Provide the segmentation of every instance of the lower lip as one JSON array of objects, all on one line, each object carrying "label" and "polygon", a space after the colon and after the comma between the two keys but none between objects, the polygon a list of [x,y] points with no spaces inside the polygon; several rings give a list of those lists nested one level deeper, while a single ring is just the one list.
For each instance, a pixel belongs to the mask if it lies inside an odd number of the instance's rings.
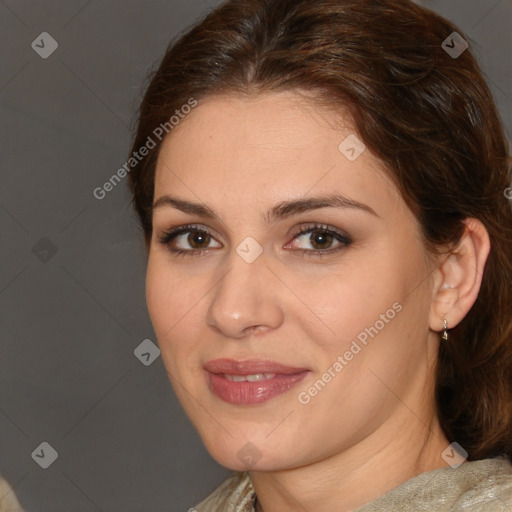
[{"label": "lower lip", "polygon": [[244,405],[257,404],[262,403],[289,390],[293,387],[307,375],[310,371],[304,371],[296,374],[287,375],[279,374],[270,379],[253,382],[246,381],[238,382],[228,380],[221,375],[208,372],[210,388],[213,393],[222,400],[231,404]]}]

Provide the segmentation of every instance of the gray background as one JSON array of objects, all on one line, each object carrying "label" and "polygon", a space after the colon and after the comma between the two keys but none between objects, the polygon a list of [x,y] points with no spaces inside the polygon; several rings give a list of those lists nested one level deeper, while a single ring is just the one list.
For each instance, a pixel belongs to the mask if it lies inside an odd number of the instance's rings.
[{"label": "gray background", "polygon": [[[146,337],[156,342],[147,313],[144,294],[145,256],[142,238],[130,206],[125,182],[120,184],[101,201],[91,195],[126,161],[137,104],[149,69],[158,63],[170,39],[218,2],[197,0],[90,0],[32,1],[8,0],[0,2],[0,264],[0,317],[2,337],[0,349],[0,471],[11,484],[27,512],[46,511],[165,512],[186,511],[213,489],[228,473],[209,457],[175,398],[160,359],[145,367],[132,352]],[[512,0],[456,0],[422,2],[456,22],[468,37],[490,83],[510,136],[512,126],[511,61]],[[44,60],[30,47],[33,40],[45,30],[60,44],[54,54]],[[30,455],[45,440],[60,454],[48,469],[41,469]]]}]

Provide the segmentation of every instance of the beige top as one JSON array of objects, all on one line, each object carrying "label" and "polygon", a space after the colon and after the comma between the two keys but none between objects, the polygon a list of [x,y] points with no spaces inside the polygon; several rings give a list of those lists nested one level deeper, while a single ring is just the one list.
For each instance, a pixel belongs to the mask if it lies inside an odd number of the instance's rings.
[{"label": "beige top", "polygon": [[[423,473],[412,478],[377,498],[353,510],[354,512],[512,512],[512,465],[506,456],[481,460],[465,462],[455,469],[449,466]],[[223,482],[204,500],[191,510],[199,512],[256,512],[253,505],[255,496],[251,481],[247,472],[237,472],[232,474]]]},{"label": "beige top", "polygon": [[0,512],[24,512],[21,506],[18,501],[16,496],[12,488],[5,480],[0,477]]}]

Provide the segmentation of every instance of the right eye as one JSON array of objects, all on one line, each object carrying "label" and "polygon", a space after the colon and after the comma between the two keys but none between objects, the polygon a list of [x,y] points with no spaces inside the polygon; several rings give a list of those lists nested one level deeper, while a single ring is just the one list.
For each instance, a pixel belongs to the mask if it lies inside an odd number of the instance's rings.
[{"label": "right eye", "polygon": [[[163,245],[168,249],[170,253],[177,255],[191,255],[198,256],[207,251],[210,242],[215,240],[208,231],[195,225],[186,225],[177,227],[163,233],[159,238],[159,243]],[[222,247],[219,244],[213,247]]]}]

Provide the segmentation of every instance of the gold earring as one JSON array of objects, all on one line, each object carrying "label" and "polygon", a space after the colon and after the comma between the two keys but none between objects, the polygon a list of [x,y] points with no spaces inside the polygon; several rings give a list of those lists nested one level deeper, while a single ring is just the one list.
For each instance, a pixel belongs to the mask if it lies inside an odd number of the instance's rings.
[{"label": "gold earring", "polygon": [[443,334],[442,332],[441,338],[444,340],[448,340],[449,337],[447,329],[447,321],[448,320],[444,319]]}]

